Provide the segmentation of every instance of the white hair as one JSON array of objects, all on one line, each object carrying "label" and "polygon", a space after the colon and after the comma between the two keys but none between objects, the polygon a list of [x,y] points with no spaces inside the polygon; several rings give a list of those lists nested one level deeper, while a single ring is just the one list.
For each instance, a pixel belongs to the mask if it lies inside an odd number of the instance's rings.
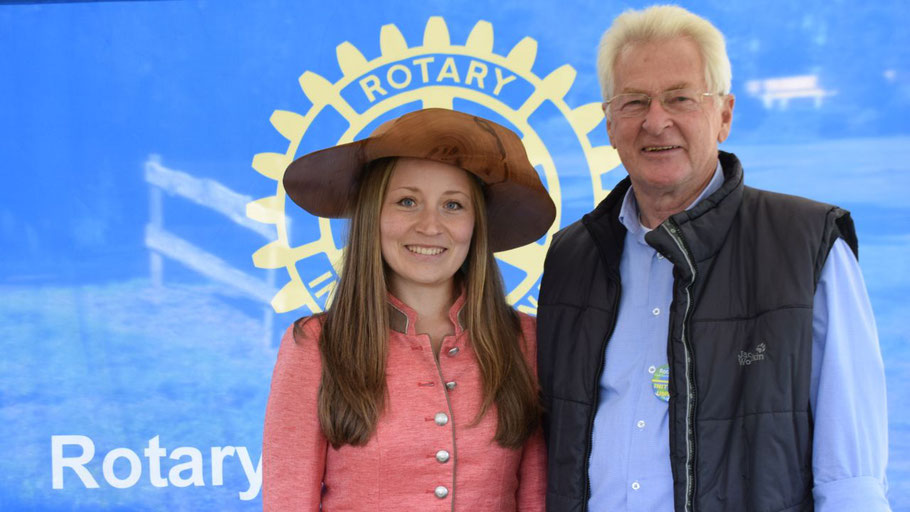
[{"label": "white hair", "polygon": [[730,62],[726,51],[724,38],[721,32],[707,20],[692,13],[681,7],[673,5],[655,5],[642,10],[627,10],[614,19],[612,26],[604,32],[599,46],[597,60],[597,69],[604,101],[613,97],[615,88],[614,67],[619,54],[630,44],[671,39],[678,37],[688,37],[696,44],[700,51],[705,67],[705,81],[709,92],[726,94],[730,92],[732,75]]}]

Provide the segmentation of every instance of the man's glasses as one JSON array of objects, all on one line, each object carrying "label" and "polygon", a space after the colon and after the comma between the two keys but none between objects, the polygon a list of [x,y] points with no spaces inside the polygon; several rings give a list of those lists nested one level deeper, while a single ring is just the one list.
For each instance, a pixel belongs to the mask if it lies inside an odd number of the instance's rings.
[{"label": "man's glasses", "polygon": [[[662,92],[656,97],[667,112],[674,114],[682,114],[689,113],[699,110],[704,98],[715,95],[719,93],[704,93],[691,89],[675,89]],[[603,103],[604,110],[609,109],[611,114],[621,118],[635,118],[645,116],[650,106],[653,97],[643,93],[624,93],[615,96]]]}]

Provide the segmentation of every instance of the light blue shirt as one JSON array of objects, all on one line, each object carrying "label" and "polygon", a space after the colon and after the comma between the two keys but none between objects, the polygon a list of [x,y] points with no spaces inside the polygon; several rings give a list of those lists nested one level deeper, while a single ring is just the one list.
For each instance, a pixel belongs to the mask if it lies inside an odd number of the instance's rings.
[{"label": "light blue shirt", "polygon": [[[644,241],[648,229],[641,224],[634,194],[626,193],[618,220],[628,229],[620,264],[622,289],[616,326],[607,346],[594,425],[589,474],[592,489],[588,510],[615,512],[672,512],[674,508],[672,479],[669,455],[669,418],[667,402],[658,397],[651,378],[666,367],[669,314],[673,288],[672,265]],[[839,239],[834,245],[825,264],[815,294],[813,314],[813,336],[810,405],[814,415],[813,461],[815,510],[819,512],[848,511],[878,512],[890,510],[886,497],[887,427],[884,371],[873,314],[859,266],[847,243]],[[689,208],[721,187],[723,176],[719,163],[711,182]]]}]

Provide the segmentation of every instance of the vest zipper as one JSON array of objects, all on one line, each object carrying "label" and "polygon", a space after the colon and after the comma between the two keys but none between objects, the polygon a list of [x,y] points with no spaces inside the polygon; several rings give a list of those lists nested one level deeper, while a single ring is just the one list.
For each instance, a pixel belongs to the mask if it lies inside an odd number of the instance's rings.
[{"label": "vest zipper", "polygon": [[[588,436],[585,455],[585,465],[584,469],[585,485],[585,494],[583,503],[582,512],[588,511],[588,504],[591,494],[591,486],[589,474],[590,459],[593,446],[593,431],[594,421],[599,402],[599,383],[605,364],[605,355],[607,344],[614,330],[617,321],[618,301],[616,301],[611,316],[609,329],[602,343],[599,368],[596,374],[598,377],[595,382],[594,397],[592,412],[589,416],[588,427]],[[621,294],[621,282],[616,280],[617,293],[615,294],[618,298]]]},{"label": "vest zipper", "polygon": [[688,326],[692,303],[691,288],[696,278],[696,270],[693,260],[677,223],[670,218],[660,225],[668,234],[683,254],[691,274],[690,281],[684,285],[686,301],[683,317],[681,337],[684,348],[687,398],[686,403],[686,438],[687,442],[686,471],[686,488],[685,511],[690,512],[694,510],[695,481],[695,465],[696,445],[694,425],[696,405],[696,392],[695,388],[691,341],[688,336]]}]

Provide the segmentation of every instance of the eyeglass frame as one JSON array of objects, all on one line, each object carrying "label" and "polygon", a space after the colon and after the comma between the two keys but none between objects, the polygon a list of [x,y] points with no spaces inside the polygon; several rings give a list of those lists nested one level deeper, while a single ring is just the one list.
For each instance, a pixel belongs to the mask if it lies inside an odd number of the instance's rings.
[{"label": "eyeglass frame", "polygon": [[[610,104],[620,96],[639,95],[647,98],[647,102],[641,114],[629,116],[616,116],[621,118],[632,119],[642,117],[647,113],[654,98],[655,97],[645,93],[630,92],[617,94],[602,103],[602,109],[607,117],[610,117]],[[684,112],[675,112],[671,109],[667,109],[666,104],[660,99],[665,95],[677,91],[689,90],[689,88],[676,88],[666,90],[661,92],[657,95],[659,102],[664,109],[671,113],[686,113]],[[722,92],[705,92],[703,93],[697,93],[695,97],[699,98],[698,105],[700,107],[705,97],[720,96],[725,96],[726,94]],[[696,112],[699,109],[695,109],[690,112]]]}]

